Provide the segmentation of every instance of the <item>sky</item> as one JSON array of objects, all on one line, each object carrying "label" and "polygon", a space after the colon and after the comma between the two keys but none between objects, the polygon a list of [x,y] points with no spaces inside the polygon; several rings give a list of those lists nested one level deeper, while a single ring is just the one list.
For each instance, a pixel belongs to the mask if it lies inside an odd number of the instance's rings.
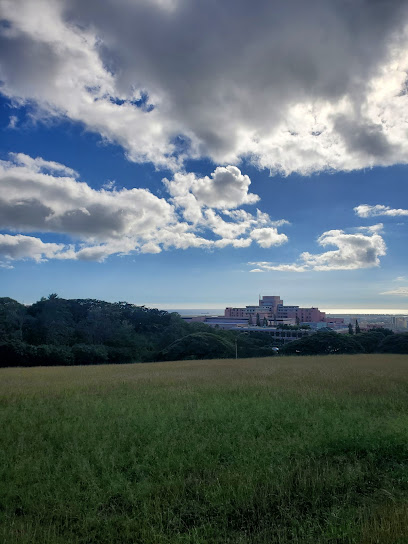
[{"label": "sky", "polygon": [[0,0],[0,294],[29,304],[53,292],[64,298],[94,298],[166,308],[217,308],[255,304],[259,295],[279,295],[288,304],[335,310],[408,311],[408,189],[408,3],[404,0],[271,0],[223,0],[35,0]]}]

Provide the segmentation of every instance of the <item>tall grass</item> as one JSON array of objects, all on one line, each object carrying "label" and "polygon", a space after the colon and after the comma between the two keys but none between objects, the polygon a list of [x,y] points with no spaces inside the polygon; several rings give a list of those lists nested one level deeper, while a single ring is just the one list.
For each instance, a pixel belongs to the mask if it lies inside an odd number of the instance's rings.
[{"label": "tall grass", "polygon": [[0,370],[0,414],[1,430],[0,475],[0,541],[6,543],[105,543],[109,544],[214,543],[408,543],[408,356],[387,355],[347,356],[180,362],[161,364]]}]

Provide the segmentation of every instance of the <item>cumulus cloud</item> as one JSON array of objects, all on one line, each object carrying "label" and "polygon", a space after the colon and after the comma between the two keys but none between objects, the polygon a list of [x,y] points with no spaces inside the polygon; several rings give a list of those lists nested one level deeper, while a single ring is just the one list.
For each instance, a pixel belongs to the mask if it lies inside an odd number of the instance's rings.
[{"label": "cumulus cloud", "polygon": [[342,270],[351,270],[375,267],[380,265],[380,257],[386,255],[386,246],[382,237],[375,231],[369,234],[356,233],[352,234],[348,234],[341,230],[330,230],[322,234],[317,240],[318,244],[323,247],[332,246],[339,248],[335,250],[331,250],[318,254],[313,254],[305,251],[301,254],[297,263],[285,264],[276,264],[269,262],[264,262],[248,263],[251,265],[255,265],[261,269],[267,271],[305,272],[312,270],[319,271]]},{"label": "cumulus cloud", "polygon": [[246,204],[253,204],[259,201],[259,196],[249,192],[250,178],[233,165],[225,167],[217,167],[211,176],[199,177],[192,173],[176,173],[171,180],[164,177],[163,181],[171,197],[171,201],[180,212],[185,220],[192,223],[198,228],[208,229],[221,238],[215,241],[215,247],[225,247],[229,245],[236,247],[248,247],[255,240],[262,247],[278,246],[288,241],[288,237],[284,234],[278,232],[277,227],[290,223],[284,219],[272,221],[268,214],[257,210],[256,216],[244,210],[236,208]]},{"label": "cumulus cloud", "polygon": [[[18,154],[12,156],[10,161],[0,161],[0,224],[2,228],[24,231],[57,232],[94,241],[110,239],[119,239],[137,232],[141,235],[176,221],[172,206],[163,199],[158,198],[145,189],[122,189],[121,191],[95,190],[85,183],[78,181],[73,170],[62,165],[39,158],[34,159],[26,155]],[[55,175],[49,175],[50,170]]]},{"label": "cumulus cloud", "polygon": [[235,208],[243,204],[254,204],[259,200],[259,196],[248,192],[249,186],[251,182],[247,175],[242,175],[240,170],[234,166],[227,166],[226,168],[222,167],[218,167],[210,177],[195,179],[192,185],[191,190],[198,202],[209,207],[227,209]]},{"label": "cumulus cloud", "polygon": [[249,193],[250,178],[246,175],[243,175],[237,166],[228,166],[226,167],[217,167],[210,177],[206,176],[202,178],[197,177],[192,173],[177,173],[171,181],[166,178],[163,180],[170,194],[173,198],[175,203],[188,210],[192,217],[201,215],[196,210],[197,206],[201,207],[206,206],[211,208],[226,209],[231,209],[236,208],[244,204],[253,204],[259,201],[259,196],[254,194]]},{"label": "cumulus cloud", "polygon": [[264,248],[268,248],[275,245],[280,245],[288,241],[288,237],[284,234],[280,234],[275,227],[271,227],[267,228],[260,228],[254,229],[251,233],[251,238],[257,241],[260,246]]},{"label": "cumulus cloud", "polygon": [[51,258],[56,258],[63,259],[72,257],[73,253],[72,249],[68,248],[63,244],[49,243],[45,243],[40,239],[35,237],[22,235],[14,235],[0,234],[0,257],[9,260],[28,259],[32,259],[38,262]]},{"label": "cumulus cloud", "polygon": [[394,217],[403,216],[408,216],[408,209],[396,209],[389,206],[383,205],[372,205],[362,204],[354,208],[355,213],[360,217],[366,218],[380,216],[390,216]]},{"label": "cumulus cloud", "polygon": [[[407,163],[408,145],[406,126],[408,119],[408,97],[406,81],[408,66],[408,4],[402,0],[392,2],[319,0],[258,1],[256,11],[249,2],[228,0],[216,5],[206,1],[162,0],[132,2],[125,0],[41,0],[41,10],[33,0],[0,0],[1,16],[9,23],[0,29],[0,79],[4,82],[0,91],[16,105],[34,104],[37,119],[70,119],[99,134],[103,139],[121,145],[131,161],[150,161],[159,167],[168,167],[177,171],[186,159],[208,157],[217,164],[238,164],[243,157],[249,158],[260,167],[285,173],[298,172],[304,174],[324,170],[350,170],[378,165]],[[197,187],[197,197],[209,203],[214,189]]]},{"label": "cumulus cloud", "polygon": [[408,287],[398,287],[400,288],[391,289],[391,290],[380,293],[380,295],[388,295],[407,296],[408,298]]},{"label": "cumulus cloud", "polygon": [[[7,250],[2,253],[6,259],[32,258],[38,261],[48,258],[71,258],[82,260],[102,261],[112,254],[128,254],[135,251],[143,253],[156,253],[173,248],[177,249],[198,248],[248,247],[254,239],[262,248],[281,244],[287,240],[287,236],[278,232],[279,227],[289,222],[283,220],[272,221],[269,215],[258,210],[255,215],[236,207],[254,202],[259,198],[247,192],[251,181],[235,167],[219,168],[209,177],[197,178],[192,174],[176,174],[171,182],[165,179],[165,185],[170,193],[169,200],[157,197],[145,189],[126,189],[116,190],[114,184],[104,185],[97,191],[79,179],[79,174],[67,166],[40,158],[35,158],[22,154],[11,154],[9,161],[0,161],[0,228],[19,233],[15,235],[7,234]],[[23,236],[22,232],[63,234],[73,240],[76,245],[44,244],[39,238]],[[221,207],[228,205],[223,200],[224,182],[233,196],[228,209],[220,210],[208,206]],[[223,205],[217,206],[217,196]]]}]

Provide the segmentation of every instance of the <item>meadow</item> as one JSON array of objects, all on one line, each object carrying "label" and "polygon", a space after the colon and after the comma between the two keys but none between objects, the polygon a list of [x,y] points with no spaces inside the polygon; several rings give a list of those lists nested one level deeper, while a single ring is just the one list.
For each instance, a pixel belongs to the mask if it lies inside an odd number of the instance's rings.
[{"label": "meadow", "polygon": [[408,356],[382,354],[171,362],[163,363],[66,367],[0,368],[0,541],[5,544],[69,544],[272,543],[362,543],[400,544],[408,542]]}]

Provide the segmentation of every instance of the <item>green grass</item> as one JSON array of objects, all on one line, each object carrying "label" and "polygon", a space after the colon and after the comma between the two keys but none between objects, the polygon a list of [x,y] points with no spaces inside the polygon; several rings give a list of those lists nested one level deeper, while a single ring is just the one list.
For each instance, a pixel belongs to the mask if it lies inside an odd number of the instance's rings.
[{"label": "green grass", "polygon": [[344,356],[205,361],[110,366],[0,369],[0,543],[152,544],[177,543],[324,543],[399,544],[408,542],[408,356],[388,355]]}]

